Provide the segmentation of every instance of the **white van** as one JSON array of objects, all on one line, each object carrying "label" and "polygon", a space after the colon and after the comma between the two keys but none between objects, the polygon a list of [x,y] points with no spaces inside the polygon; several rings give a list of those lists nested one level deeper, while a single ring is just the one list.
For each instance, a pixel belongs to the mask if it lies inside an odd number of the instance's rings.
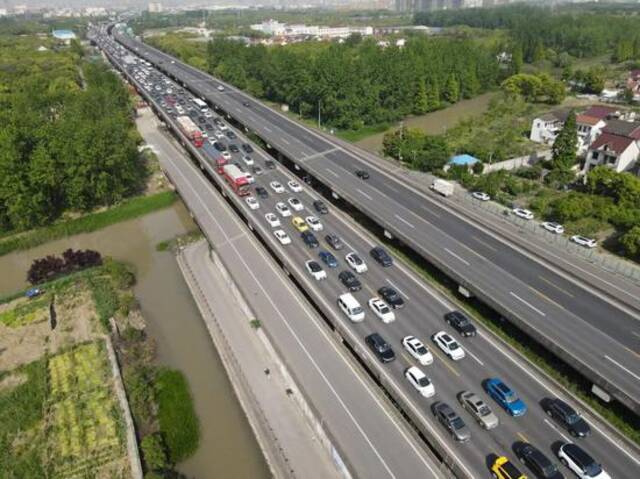
[{"label": "white van", "polygon": [[358,302],[351,293],[347,293],[340,296],[337,301],[340,308],[347,317],[353,322],[360,322],[364,320],[365,314],[363,309]]}]

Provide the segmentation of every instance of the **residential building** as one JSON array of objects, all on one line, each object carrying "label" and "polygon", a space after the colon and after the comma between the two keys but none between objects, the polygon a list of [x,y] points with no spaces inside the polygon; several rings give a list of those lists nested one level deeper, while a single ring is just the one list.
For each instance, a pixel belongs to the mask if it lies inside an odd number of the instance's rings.
[{"label": "residential building", "polygon": [[72,40],[76,39],[76,36],[74,32],[70,30],[66,30],[63,29],[59,30],[53,30],[52,32],[52,36],[58,40],[68,44]]},{"label": "residential building", "polygon": [[548,145],[552,145],[559,132],[562,128],[570,110],[566,109],[561,109],[545,114],[533,120],[530,136],[530,140],[538,143],[542,143]]},{"label": "residential building", "polygon": [[617,172],[629,171],[634,168],[640,153],[637,140],[627,136],[622,136],[610,133],[603,132],[589,147],[587,153],[583,173],[587,173],[592,168],[599,165],[605,165],[612,168]]},{"label": "residential building", "polygon": [[148,5],[148,12],[153,13],[162,13],[163,11],[163,7],[162,3],[158,2],[150,2]]},{"label": "residential building", "polygon": [[576,114],[576,120],[578,139],[578,155],[584,155],[586,152],[588,147],[600,134],[602,130],[607,124],[603,119],[585,114]]},{"label": "residential building", "polygon": [[365,36],[373,35],[373,27],[369,26],[354,26],[334,27],[298,24],[288,25],[271,19],[258,24],[251,25],[251,30],[259,31],[271,36],[294,37],[298,36],[303,37],[338,38],[346,38],[353,34],[359,34]]},{"label": "residential building", "polygon": [[618,119],[611,119],[606,122],[606,126],[602,130],[603,133],[608,133],[617,135],[622,136],[626,136],[632,138],[637,141],[640,140],[640,122],[633,121],[629,121]]}]

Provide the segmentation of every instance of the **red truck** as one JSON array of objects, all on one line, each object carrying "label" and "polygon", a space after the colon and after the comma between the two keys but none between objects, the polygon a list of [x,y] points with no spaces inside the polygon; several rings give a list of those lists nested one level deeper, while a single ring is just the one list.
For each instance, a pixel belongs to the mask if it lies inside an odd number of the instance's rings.
[{"label": "red truck", "polygon": [[233,189],[239,196],[245,196],[249,194],[249,184],[247,179],[244,173],[235,165],[231,164],[227,164],[222,167],[223,173],[224,178]]},{"label": "red truck", "polygon": [[197,127],[195,123],[187,116],[180,116],[176,118],[176,119],[181,130],[189,139],[196,147],[200,148],[203,144],[203,139],[201,130]]},{"label": "red truck", "polygon": [[215,154],[214,164],[218,173],[220,174],[224,174],[224,166],[228,164],[228,162],[219,152],[216,156]]}]

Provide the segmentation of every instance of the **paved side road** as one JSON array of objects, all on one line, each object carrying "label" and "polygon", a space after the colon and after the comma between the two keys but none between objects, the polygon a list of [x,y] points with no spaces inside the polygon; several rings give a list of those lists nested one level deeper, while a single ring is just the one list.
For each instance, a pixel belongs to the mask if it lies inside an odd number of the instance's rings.
[{"label": "paved side road", "polygon": [[181,269],[219,353],[222,358],[235,390],[248,416],[275,477],[302,478],[328,478],[340,476],[328,454],[298,407],[290,392],[296,387],[281,371],[279,362],[265,344],[263,331],[253,329],[250,324],[251,316],[229,292],[229,284],[219,267],[211,260],[207,242],[203,240],[185,248],[177,257]]}]

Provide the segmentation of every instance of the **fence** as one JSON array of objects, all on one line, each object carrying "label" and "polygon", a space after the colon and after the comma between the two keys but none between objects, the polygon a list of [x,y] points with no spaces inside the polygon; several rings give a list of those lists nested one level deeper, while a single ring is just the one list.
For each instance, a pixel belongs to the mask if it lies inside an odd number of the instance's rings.
[{"label": "fence", "polygon": [[523,167],[532,166],[536,163],[543,160],[549,160],[551,157],[551,150],[542,150],[544,151],[535,152],[529,155],[489,164],[484,164],[483,174],[501,170],[511,170]]}]

